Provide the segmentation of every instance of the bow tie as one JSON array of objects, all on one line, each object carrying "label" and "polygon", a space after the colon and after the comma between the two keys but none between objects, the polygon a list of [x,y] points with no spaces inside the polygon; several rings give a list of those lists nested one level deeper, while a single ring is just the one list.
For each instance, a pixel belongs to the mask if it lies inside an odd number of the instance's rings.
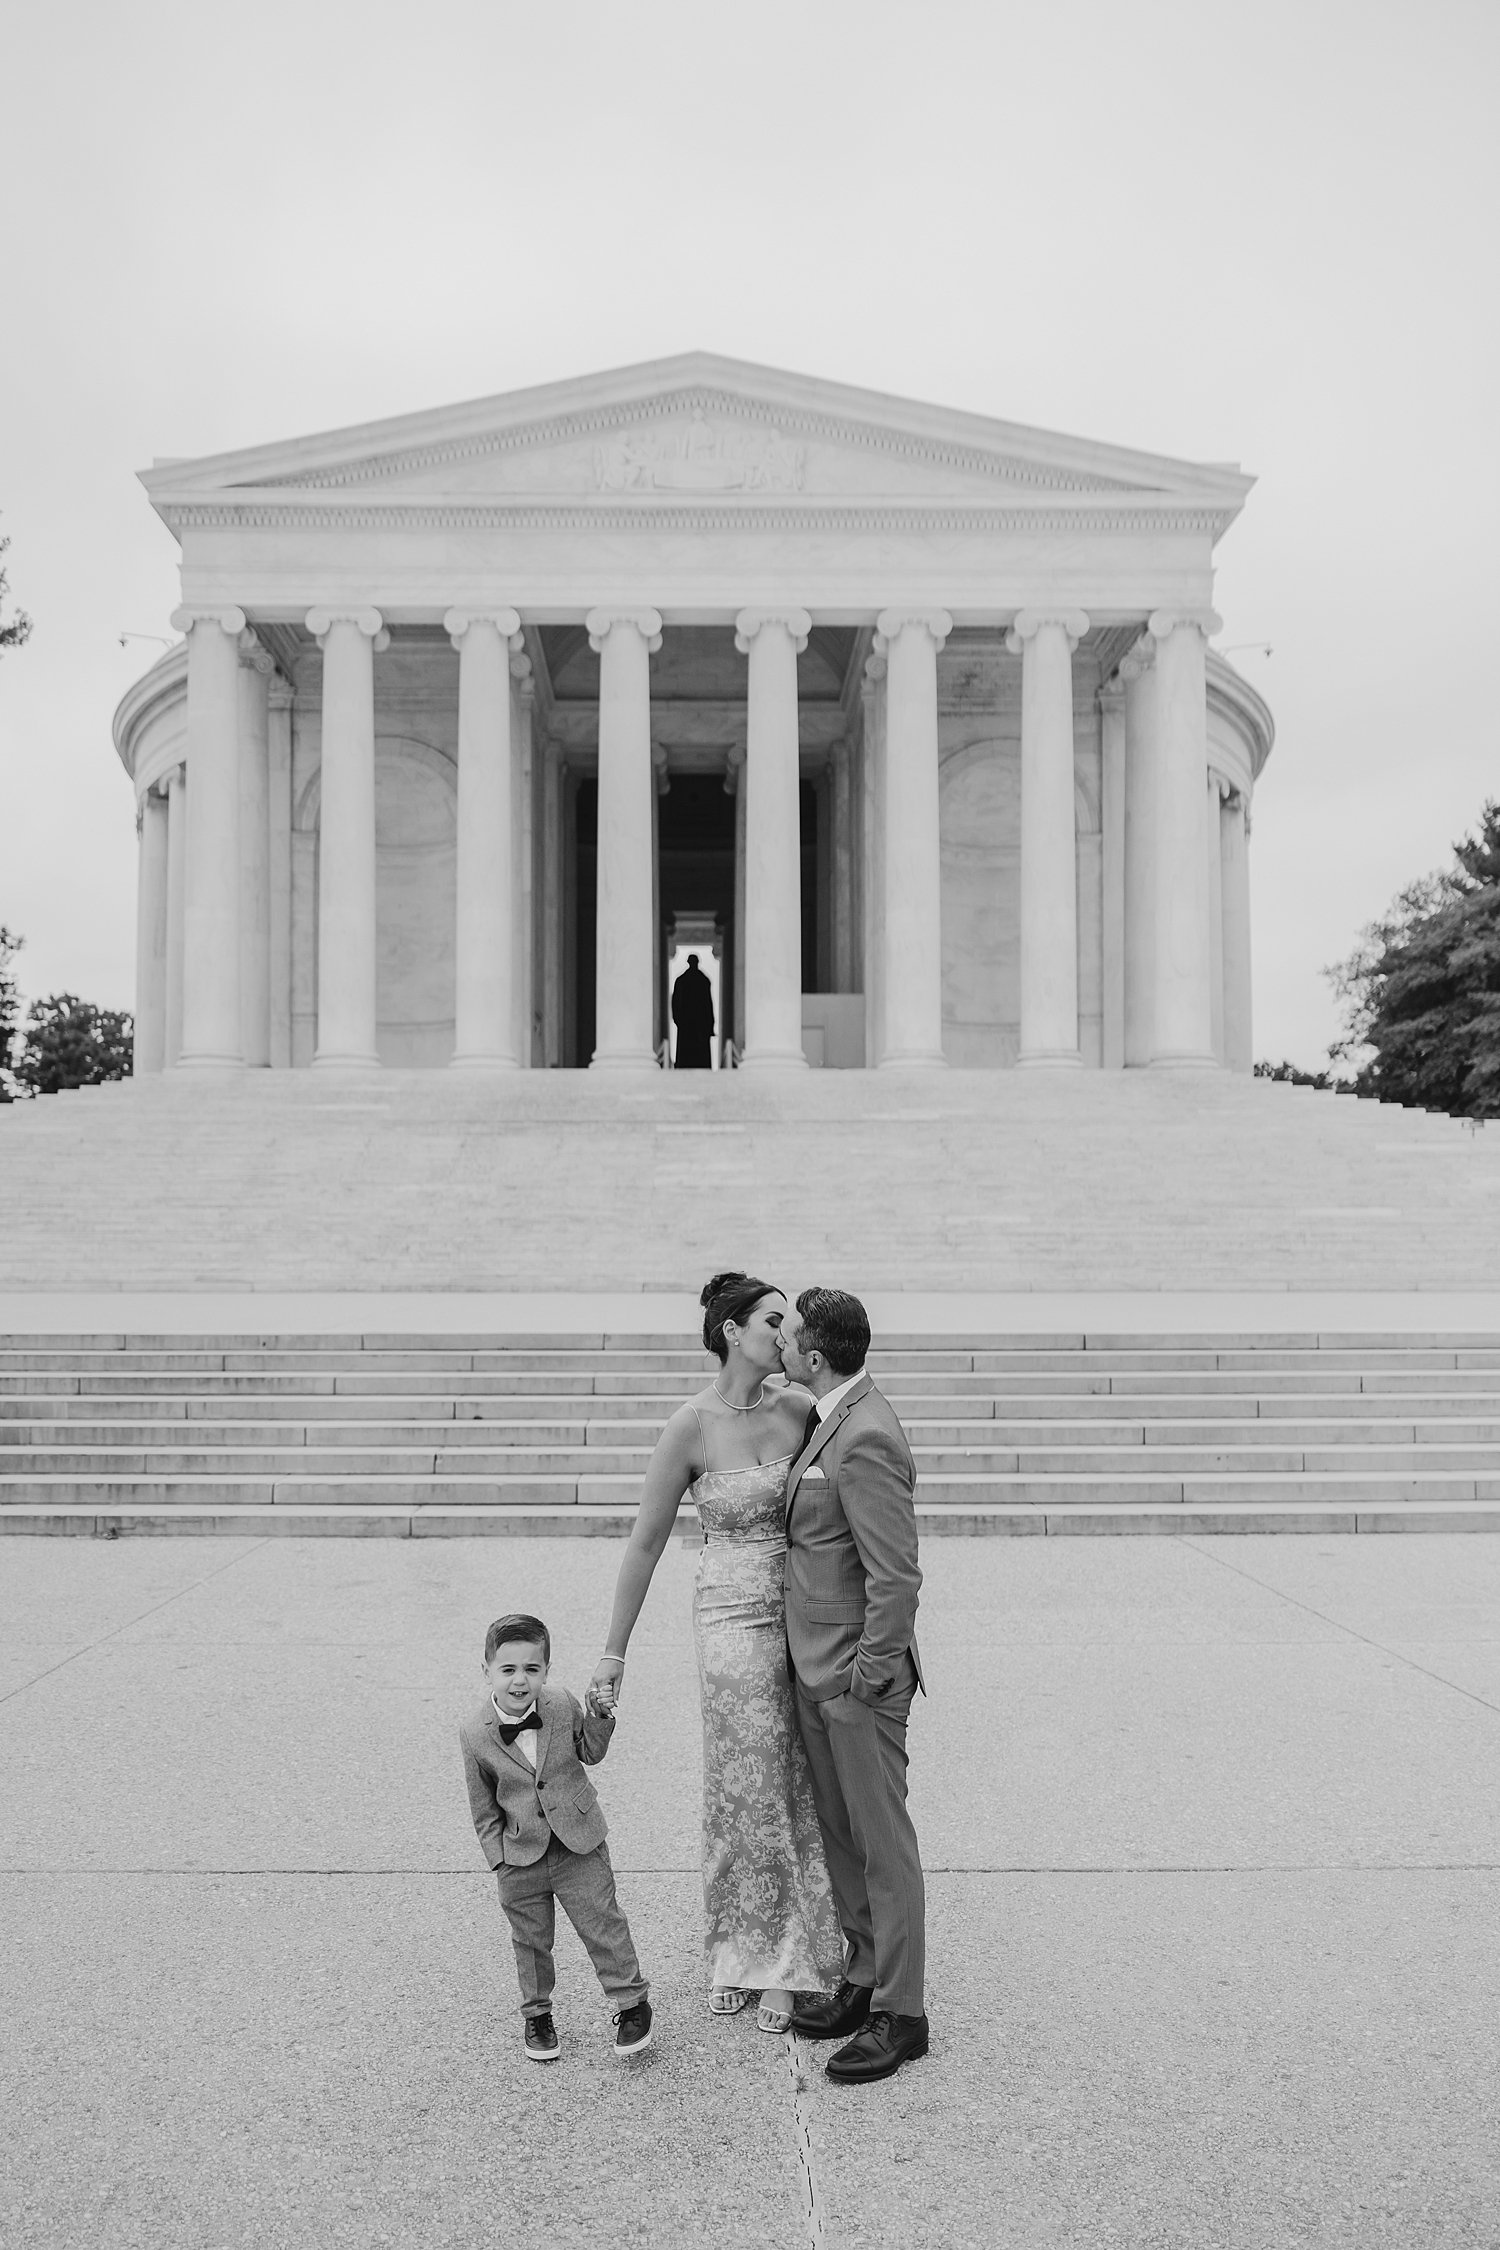
[{"label": "bow tie", "polygon": [[513,1725],[508,1726],[502,1721],[499,1728],[502,1741],[507,1747],[513,1745],[520,1733],[529,1729],[540,1732],[541,1724],[539,1713],[534,1708]]}]

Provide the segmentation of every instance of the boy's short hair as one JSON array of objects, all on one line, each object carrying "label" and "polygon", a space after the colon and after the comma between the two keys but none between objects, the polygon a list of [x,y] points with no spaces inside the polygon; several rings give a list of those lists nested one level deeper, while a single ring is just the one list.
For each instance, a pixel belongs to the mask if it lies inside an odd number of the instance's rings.
[{"label": "boy's short hair", "polygon": [[484,1660],[487,1665],[501,1646],[511,1643],[525,1643],[541,1646],[545,1663],[550,1666],[550,1635],[544,1623],[535,1616],[522,1613],[510,1613],[495,1620],[488,1628],[484,1646]]}]

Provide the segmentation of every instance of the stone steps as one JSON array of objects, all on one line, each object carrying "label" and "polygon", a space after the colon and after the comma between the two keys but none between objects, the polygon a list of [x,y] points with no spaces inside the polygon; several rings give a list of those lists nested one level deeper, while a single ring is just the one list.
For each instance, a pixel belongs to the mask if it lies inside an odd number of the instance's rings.
[{"label": "stone steps", "polygon": [[716,1074],[706,1086],[666,1073],[632,1089],[593,1073],[527,1072],[480,1086],[459,1073],[386,1071],[347,1081],[308,1071],[248,1073],[222,1084],[177,1073],[0,1108],[0,1288],[531,1291],[683,1289],[735,1256],[776,1277],[834,1272],[858,1290],[1485,1289],[1500,1266],[1500,1130],[1224,1074],[948,1072],[908,1079],[889,1073]]},{"label": "stone steps", "polygon": [[[676,1340],[434,1338],[122,1337],[11,1337],[0,1350],[0,1529],[117,1535],[167,1529],[424,1536],[557,1530],[621,1535],[632,1519],[648,1455],[668,1411],[705,1380],[705,1358]],[[917,1459],[923,1533],[1059,1530],[1500,1528],[1500,1337],[1287,1336],[890,1338],[871,1363],[907,1425]]]}]

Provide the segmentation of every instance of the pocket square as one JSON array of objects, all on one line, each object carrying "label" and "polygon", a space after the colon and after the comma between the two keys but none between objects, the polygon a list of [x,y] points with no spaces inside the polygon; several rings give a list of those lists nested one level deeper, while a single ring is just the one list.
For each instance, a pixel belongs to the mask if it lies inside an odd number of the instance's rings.
[{"label": "pocket square", "polygon": [[825,1471],[820,1463],[812,1463],[803,1473],[801,1481],[805,1482],[814,1479],[821,1481],[826,1481]]}]

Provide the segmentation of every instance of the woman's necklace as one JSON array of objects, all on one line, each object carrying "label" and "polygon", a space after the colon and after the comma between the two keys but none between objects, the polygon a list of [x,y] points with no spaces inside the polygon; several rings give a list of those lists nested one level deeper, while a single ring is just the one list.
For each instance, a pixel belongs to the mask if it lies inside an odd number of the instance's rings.
[{"label": "woman's necklace", "polygon": [[765,1384],[763,1379],[756,1399],[745,1406],[739,1406],[727,1399],[719,1389],[716,1380],[711,1386],[729,1410],[743,1413],[756,1410],[763,1401]]}]

